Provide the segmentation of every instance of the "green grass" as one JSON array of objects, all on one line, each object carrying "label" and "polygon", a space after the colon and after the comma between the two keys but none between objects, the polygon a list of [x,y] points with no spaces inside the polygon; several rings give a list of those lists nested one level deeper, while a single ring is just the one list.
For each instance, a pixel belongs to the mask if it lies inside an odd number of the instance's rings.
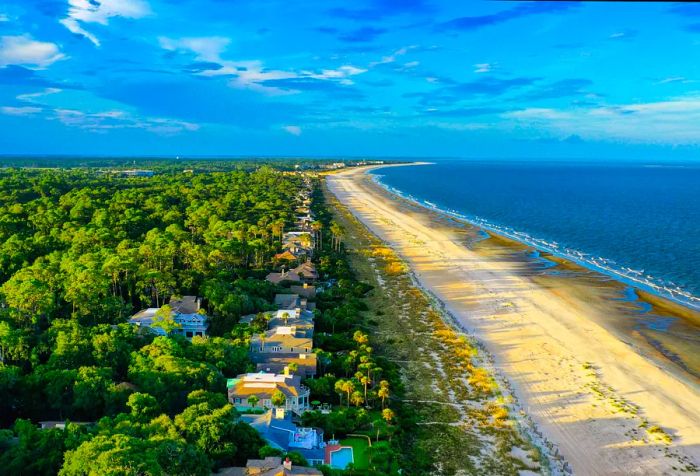
[{"label": "green grass", "polygon": [[360,438],[353,437],[340,440],[340,445],[345,446],[351,446],[353,449],[353,455],[355,468],[361,470],[365,470],[369,468],[368,453],[368,442],[366,438]]}]

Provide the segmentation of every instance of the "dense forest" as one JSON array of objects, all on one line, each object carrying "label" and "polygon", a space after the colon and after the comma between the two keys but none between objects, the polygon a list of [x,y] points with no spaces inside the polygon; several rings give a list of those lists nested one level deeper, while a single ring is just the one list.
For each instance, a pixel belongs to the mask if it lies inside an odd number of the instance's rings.
[{"label": "dense forest", "polygon": [[[300,186],[301,177],[262,167],[253,172],[239,171],[203,174],[172,174],[143,178],[128,178],[86,170],[3,170],[0,175],[0,292],[2,299],[0,326],[0,426],[14,426],[13,432],[4,431],[0,471],[10,474],[55,474],[62,465],[62,474],[81,474],[82,461],[114,461],[111,451],[132,462],[134,451],[145,471],[156,475],[155,465],[170,474],[208,473],[209,462],[239,463],[256,456],[262,441],[251,428],[235,422],[224,395],[224,377],[245,371],[248,364],[244,335],[230,335],[240,315],[268,308],[274,290],[271,284],[255,278],[279,246],[279,236],[293,219],[294,198]],[[211,314],[211,338],[188,340],[145,335],[124,321],[138,308],[163,305],[171,295],[202,295]],[[36,430],[36,422],[46,420],[96,421],[105,414],[96,437],[79,425],[71,425],[65,432]],[[64,463],[62,451],[72,449]],[[11,444],[18,435],[19,445]]]},{"label": "dense forest", "polygon": [[[226,399],[225,379],[254,369],[247,354],[251,335],[261,329],[237,323],[242,315],[273,309],[273,295],[281,289],[262,278],[280,265],[272,259],[280,248],[282,236],[294,223],[297,196],[304,184],[304,175],[261,166],[220,172],[194,173],[176,169],[149,177],[130,177],[94,169],[3,169],[0,178],[0,429],[0,474],[24,475],[143,474],[209,474],[222,466],[245,466],[247,459],[279,454],[242,420]],[[371,467],[361,471],[351,468],[346,474],[397,474],[400,448],[409,432],[397,424],[401,407],[389,408],[389,398],[402,391],[398,372],[391,363],[374,354],[362,327],[363,297],[371,287],[355,280],[344,256],[338,229],[316,188],[313,207],[319,248],[314,258],[326,283],[333,283],[317,300],[315,350],[319,358],[319,377],[305,381],[315,399],[334,408],[330,414],[313,411],[304,415],[303,424],[321,427],[329,436],[363,432],[376,438]],[[156,336],[126,322],[133,313],[145,307],[158,307],[177,295],[202,295],[210,320],[209,337],[188,340],[180,336]],[[39,429],[40,421],[67,421],[65,428]],[[288,454],[296,463],[306,464],[299,454]],[[324,466],[324,474],[344,473]]]}]

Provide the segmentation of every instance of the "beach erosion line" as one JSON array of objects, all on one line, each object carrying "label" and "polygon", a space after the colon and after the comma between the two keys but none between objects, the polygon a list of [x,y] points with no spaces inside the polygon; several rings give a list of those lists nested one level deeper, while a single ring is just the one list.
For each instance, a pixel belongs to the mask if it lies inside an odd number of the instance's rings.
[{"label": "beach erosion line", "polygon": [[[700,311],[700,298],[672,283],[662,279],[644,275],[643,271],[624,267],[615,267],[616,261],[602,257],[595,257],[581,251],[566,247],[562,247],[555,241],[550,241],[534,237],[526,233],[490,222],[486,219],[475,216],[469,216],[455,210],[443,208],[428,200],[418,198],[389,185],[382,181],[383,175],[374,172],[387,166],[374,166],[366,169],[366,173],[374,183],[393,195],[435,212],[463,221],[485,232],[503,236],[540,251],[543,251],[614,279],[626,285],[638,288],[659,297],[667,299],[696,311]],[[395,164],[391,166],[431,165],[426,162]]]}]

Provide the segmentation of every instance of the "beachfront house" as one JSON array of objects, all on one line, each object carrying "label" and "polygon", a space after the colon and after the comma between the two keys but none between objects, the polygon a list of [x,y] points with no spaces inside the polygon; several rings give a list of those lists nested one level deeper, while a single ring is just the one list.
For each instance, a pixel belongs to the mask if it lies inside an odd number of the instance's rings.
[{"label": "beachfront house", "polygon": [[307,299],[302,297],[297,294],[276,294],[274,298],[274,303],[278,309],[282,310],[286,310],[305,309],[307,304]]},{"label": "beachfront house", "polygon": [[300,283],[302,279],[297,273],[290,271],[285,271],[283,268],[281,272],[273,272],[268,274],[265,279],[269,282],[273,284],[281,284],[285,282],[294,283]]},{"label": "beachfront house", "polygon": [[304,467],[295,465],[287,457],[284,461],[279,457],[267,457],[262,460],[248,460],[245,468],[241,467],[230,467],[222,468],[216,473],[212,473],[218,476],[323,476],[322,472],[315,468]]},{"label": "beachfront house", "polygon": [[252,426],[266,441],[269,446],[285,452],[294,451],[300,453],[310,465],[324,465],[325,455],[324,431],[320,428],[310,427],[299,427],[292,422],[291,415],[283,411],[271,411],[261,415],[243,415],[242,420]]},{"label": "beachfront house", "polygon": [[307,283],[309,284],[319,279],[319,275],[317,271],[316,266],[309,259],[307,261],[292,269],[290,272],[299,275],[301,283]]},{"label": "beachfront house", "polygon": [[311,353],[313,345],[313,338],[308,335],[309,333],[308,329],[297,329],[297,326],[277,326],[259,335],[252,336],[251,340],[250,349],[252,355],[259,353]]},{"label": "beachfront house", "polygon": [[[172,297],[168,305],[171,310],[171,314],[174,322],[178,327],[170,333],[184,336],[189,339],[195,336],[206,336],[209,325],[208,318],[201,307],[201,299],[194,296],[184,296],[180,298]],[[132,316],[128,323],[144,328],[147,328],[159,335],[167,335],[167,331],[158,325],[158,318],[157,314],[160,308],[147,308]]]},{"label": "beachfront house", "polygon": [[[264,408],[269,409],[273,408],[272,395],[279,390],[285,397],[285,403],[281,408],[286,411],[299,415],[309,410],[309,404],[310,390],[301,384],[301,377],[297,375],[274,374],[261,372],[255,373],[242,374],[233,379],[227,380],[228,399],[235,408],[242,411],[246,411],[255,408]],[[251,396],[256,396],[257,403],[253,406]]]}]

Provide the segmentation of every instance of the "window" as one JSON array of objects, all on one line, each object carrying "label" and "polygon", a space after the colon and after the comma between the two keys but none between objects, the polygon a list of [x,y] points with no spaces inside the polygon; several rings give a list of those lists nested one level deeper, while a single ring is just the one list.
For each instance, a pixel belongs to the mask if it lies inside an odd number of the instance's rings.
[{"label": "window", "polygon": [[187,331],[186,333],[186,337],[190,338],[193,337],[193,333],[191,331]]}]

